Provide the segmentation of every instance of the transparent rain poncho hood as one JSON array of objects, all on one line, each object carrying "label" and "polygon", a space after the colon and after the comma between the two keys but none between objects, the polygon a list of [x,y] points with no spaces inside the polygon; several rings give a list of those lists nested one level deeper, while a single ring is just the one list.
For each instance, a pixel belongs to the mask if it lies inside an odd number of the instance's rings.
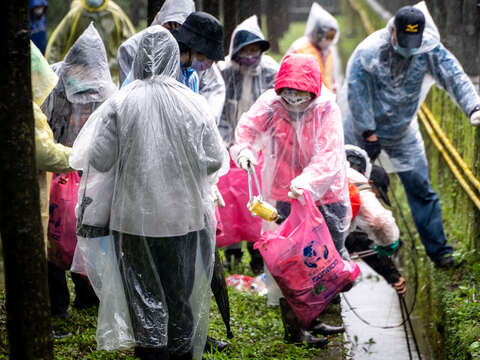
[{"label": "transparent rain poncho hood", "polygon": [[58,82],[58,77],[48,64],[48,63],[37,47],[31,41],[30,45],[31,55],[31,73],[32,95],[34,103],[41,106]]},{"label": "transparent rain poncho hood", "polygon": [[[296,40],[290,47],[287,53],[307,54],[314,56],[319,64],[322,76],[322,80],[325,87],[336,93],[336,61],[332,47],[337,43],[339,36],[339,27],[336,19],[329,13],[319,5],[313,2],[308,19],[304,36]],[[334,38],[331,42],[326,40],[326,34],[331,29],[335,29],[336,33]]]},{"label": "transparent rain poncho hood", "polygon": [[[285,57],[282,61],[276,81],[276,87],[264,93],[246,113],[242,115],[235,131],[235,142],[230,151],[234,160],[237,161],[239,155],[245,147],[255,153],[263,151],[265,161],[262,170],[262,193],[265,199],[273,204],[280,201],[290,202],[288,194],[292,180],[310,192],[319,204],[341,203],[345,208],[347,213],[335,220],[339,232],[345,232],[349,226],[351,214],[346,174],[347,167],[343,139],[343,132],[340,111],[335,102],[335,96],[326,88],[320,88],[321,82],[320,70],[314,56],[292,54]],[[287,87],[310,92],[316,96],[304,111],[295,111],[277,93],[282,87]]]},{"label": "transparent rain poncho hood", "polygon": [[338,41],[340,33],[338,23],[336,19],[331,14],[318,4],[315,1],[312,5],[307,22],[305,32],[305,36],[309,37],[310,39],[315,38],[318,40],[322,39],[328,30],[332,29],[336,29],[336,34],[332,44],[336,44]]},{"label": "transparent rain poncho hood", "polygon": [[[277,74],[279,66],[275,60],[268,56],[262,53],[259,62],[252,66],[244,66],[233,60],[231,55],[240,50],[245,46],[252,43],[258,43],[261,45],[265,40],[262,32],[258,25],[258,18],[254,15],[243,22],[236,27],[232,35],[230,46],[230,52],[223,65],[222,74],[225,81],[226,93],[225,103],[219,125],[219,129],[224,140],[227,145],[232,145],[234,138],[234,132],[241,115],[249,110],[251,106],[265,91],[274,87],[275,78]],[[237,35],[242,32],[243,43],[238,41]]]},{"label": "transparent rain poncho hood", "polygon": [[[191,0],[166,0],[162,7],[153,20],[151,25],[162,25],[168,22],[173,21],[182,24],[188,16],[191,13],[195,11],[195,3]],[[145,30],[143,30],[122,43],[118,50],[118,55],[117,57],[119,69],[119,84],[122,85],[130,71],[135,55],[137,51],[139,42]]]},{"label": "transparent rain poncho hood", "polygon": [[47,116],[50,125],[54,133],[55,139],[65,145],[72,146],[77,135],[91,113],[116,91],[116,87],[111,78],[106,52],[101,38],[92,22],[90,25],[72,46],[63,61],[52,66],[58,74],[60,80],[42,108]]},{"label": "transparent rain poncho hood", "polygon": [[[84,170],[79,194],[78,225],[80,251],[90,279],[99,279],[94,285],[100,299],[99,322],[97,329],[97,341],[100,348],[110,349],[134,346],[153,348],[167,348],[170,353],[179,354],[193,352],[195,358],[201,358],[206,336],[211,296],[210,287],[214,258],[215,232],[214,204],[209,188],[228,170],[228,155],[224,147],[212,116],[204,99],[176,81],[179,69],[179,50],[176,41],[168,31],[160,26],[152,26],[143,34],[133,65],[134,80],[102,105],[90,118],[75,142],[71,163],[73,167]],[[90,252],[92,248],[104,242],[108,243],[102,252]],[[108,272],[102,267],[107,263],[112,265]]]},{"label": "transparent rain poncho hood", "polygon": [[191,0],[166,0],[159,12],[156,15],[151,25],[162,25],[168,22],[175,22],[182,25],[185,20],[191,13],[195,11],[195,3]]},{"label": "transparent rain poncho hood", "polygon": [[382,146],[390,159],[395,171],[408,171],[414,168],[417,160],[425,156],[423,140],[419,131],[416,115],[430,88],[435,82],[449,93],[467,115],[480,101],[470,80],[455,57],[441,44],[439,33],[423,1],[414,6],[423,11],[426,22],[421,46],[412,57],[406,58],[395,52],[391,39],[391,30],[393,26],[393,18],[389,21],[387,27],[372,34],[358,46],[351,57],[347,66],[346,84],[342,90],[339,102],[344,114],[346,142],[363,146],[362,134],[368,130],[374,131],[379,138]]}]

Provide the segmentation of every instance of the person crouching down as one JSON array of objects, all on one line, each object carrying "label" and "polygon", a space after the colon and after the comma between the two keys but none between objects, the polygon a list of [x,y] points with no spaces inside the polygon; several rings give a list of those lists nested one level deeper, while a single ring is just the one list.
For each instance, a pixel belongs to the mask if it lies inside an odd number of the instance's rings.
[{"label": "person crouching down", "polygon": [[[239,167],[248,172],[250,165],[256,165],[257,153],[262,148],[264,152],[265,160],[262,171],[262,196],[268,203],[275,204],[280,216],[286,218],[291,211],[290,200],[303,195],[303,190],[308,190],[312,195],[324,217],[337,249],[344,258],[348,259],[348,254],[344,246],[344,237],[350,223],[351,213],[346,172],[347,168],[344,150],[342,121],[340,111],[335,102],[335,96],[322,85],[319,64],[312,55],[289,54],[283,59],[275,83],[275,88],[265,92],[241,118],[236,128],[234,145],[230,149],[233,158]],[[324,338],[317,338],[301,327],[292,309],[284,299],[280,299],[286,335],[288,342],[299,344],[306,342],[309,346],[323,346],[328,341]],[[322,324],[320,332],[329,333],[341,332],[342,328],[332,328]]]},{"label": "person crouching down", "polygon": [[[217,180],[223,166],[228,167],[228,155],[205,100],[177,81],[180,55],[176,41],[167,29],[156,26],[148,29],[142,37],[132,70],[135,80],[102,105],[88,121],[99,122],[88,151],[88,169],[84,169],[85,187],[89,186],[88,178],[96,172],[106,173],[113,169],[114,184],[109,217],[109,227],[113,237],[126,299],[128,305],[135,347],[135,357],[142,359],[189,359],[201,357],[206,338],[211,296],[209,291],[214,261],[215,227],[214,204],[210,190]],[[85,214],[96,202],[83,200],[81,207]],[[113,295],[99,301],[116,301]],[[84,138],[75,142],[80,146]],[[87,127],[83,134],[89,135]]]}]

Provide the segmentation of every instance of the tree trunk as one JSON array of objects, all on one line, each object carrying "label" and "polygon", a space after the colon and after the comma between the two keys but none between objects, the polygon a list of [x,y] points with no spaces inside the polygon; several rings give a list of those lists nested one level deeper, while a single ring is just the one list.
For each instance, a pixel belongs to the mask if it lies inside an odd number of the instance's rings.
[{"label": "tree trunk", "polygon": [[147,17],[147,24],[150,25],[154,19],[156,15],[161,8],[165,0],[148,0]]},{"label": "tree trunk", "polygon": [[289,12],[290,0],[283,0],[280,2],[276,0],[267,0],[265,12],[267,17],[267,23],[268,39],[271,44],[271,51],[276,53],[280,53],[279,45],[279,41],[283,34],[288,30],[289,24]]},{"label": "tree trunk", "polygon": [[261,7],[261,1],[257,0],[242,0],[239,5],[239,22],[241,22],[247,18],[251,16],[256,15],[260,19]]},{"label": "tree trunk", "polygon": [[52,339],[47,278],[47,267],[39,204],[39,193],[35,161],[34,126],[30,69],[29,0],[10,0],[1,2],[0,9],[6,18],[2,23],[2,51],[0,55],[1,63],[4,67],[1,72],[1,96],[0,143],[3,148],[0,152],[0,202],[2,210],[0,214],[0,231],[2,239],[5,266],[7,326],[11,360],[24,359],[53,359]]},{"label": "tree trunk", "polygon": [[238,14],[239,4],[241,0],[224,0],[224,31],[225,37],[224,39],[225,53],[228,53],[231,36],[234,30],[238,23]]},{"label": "tree trunk", "polygon": [[136,27],[138,27],[140,19],[140,11],[141,7],[140,4],[137,3],[137,1],[132,1],[130,5],[131,20],[133,25]]},{"label": "tree trunk", "polygon": [[220,15],[220,0],[203,0],[203,11],[208,13],[219,19]]}]

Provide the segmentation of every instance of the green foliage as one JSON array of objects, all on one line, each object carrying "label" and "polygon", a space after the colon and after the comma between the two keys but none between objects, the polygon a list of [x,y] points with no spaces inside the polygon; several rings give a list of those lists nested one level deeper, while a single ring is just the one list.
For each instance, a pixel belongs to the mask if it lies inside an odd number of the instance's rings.
[{"label": "green foliage", "polygon": [[[310,349],[305,346],[296,346],[292,344],[286,344],[283,339],[284,334],[279,308],[267,306],[267,298],[248,292],[241,292],[229,289],[231,312],[231,323],[234,337],[231,341],[226,339],[226,330],[215,302],[212,298],[209,331],[209,335],[215,338],[229,341],[229,345],[223,353],[211,353],[205,354],[205,358],[210,360],[271,359],[323,359],[327,360],[331,359],[340,360],[343,349],[342,336],[332,337],[327,350],[315,349]],[[71,333],[71,335],[54,341],[54,354],[56,360],[112,360],[116,359],[127,360],[134,360],[133,351],[96,351],[96,341],[95,337],[97,316],[97,309],[78,310],[71,308],[72,317],[65,320],[52,320],[53,327],[57,333]],[[3,294],[0,298],[0,359],[7,358],[8,354],[4,302]],[[241,263],[232,269],[232,273],[242,273],[253,277],[248,264],[250,260],[248,252],[244,248],[244,255]],[[332,324],[341,322],[340,307],[336,305],[329,308],[325,311],[325,321]],[[72,280],[68,281],[72,300],[74,297]]]},{"label": "green foliage", "polygon": [[288,31],[284,35],[279,41],[280,54],[270,52],[266,54],[271,56],[278,62],[280,62],[294,41],[303,36],[304,34],[306,22],[292,22],[289,27]]},{"label": "green foliage", "polygon": [[[480,268],[478,251],[479,241],[479,212],[472,204],[427,134],[423,132],[430,169],[432,183],[441,198],[445,228],[450,243],[454,244],[456,250],[454,254],[456,268],[451,270],[436,270],[427,256],[416,232],[401,182],[396,176],[392,177],[392,194],[400,203],[394,202],[394,214],[401,229],[402,239],[407,240],[407,228],[413,231],[416,243],[419,284],[416,314],[423,320],[430,344],[433,348],[433,358],[438,359],[442,358],[464,360],[480,358],[480,292]],[[442,128],[468,164],[478,175],[478,151],[474,151],[480,140],[476,129],[472,129],[467,119],[444,91],[435,88],[430,92],[427,102],[435,117],[439,121]],[[338,17],[342,34],[339,51],[344,61],[351,54],[354,48],[365,36],[358,14],[352,12],[347,0],[342,0],[342,16]],[[402,250],[407,282],[411,283],[415,269],[412,264],[410,250]],[[367,6],[364,0],[356,1],[366,11],[373,26],[377,29],[384,26],[384,21]],[[408,215],[405,223],[400,216],[401,213]]]}]

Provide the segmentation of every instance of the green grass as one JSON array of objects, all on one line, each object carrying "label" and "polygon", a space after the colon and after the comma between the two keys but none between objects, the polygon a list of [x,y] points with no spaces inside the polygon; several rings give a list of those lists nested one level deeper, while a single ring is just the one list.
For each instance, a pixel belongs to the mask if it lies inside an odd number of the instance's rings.
[{"label": "green grass", "polygon": [[288,31],[284,35],[279,41],[279,45],[280,53],[274,53],[270,52],[266,54],[271,56],[278,62],[280,62],[294,41],[302,37],[304,34],[306,22],[292,22],[289,27]]},{"label": "green grass", "polygon": [[[267,298],[251,293],[247,293],[229,289],[231,312],[231,326],[235,336],[232,340],[227,340],[225,328],[216,304],[212,299],[209,334],[215,338],[228,341],[229,345],[223,353],[213,353],[205,354],[206,359],[232,360],[241,359],[341,359],[343,346],[341,337],[333,337],[327,350],[311,349],[288,344],[283,341],[283,328],[278,307],[269,307],[266,302]],[[95,336],[97,316],[97,309],[77,310],[71,307],[72,318],[65,320],[55,320],[52,324],[54,329],[73,333],[69,337],[54,340],[54,359],[61,360],[113,359],[134,360],[133,351],[120,351],[114,352],[96,351],[96,341]],[[7,342],[4,303],[4,294],[0,298],[0,359],[8,359],[8,346]],[[245,248],[243,262],[231,272],[253,276],[248,266],[249,256]],[[340,308],[336,306],[326,310],[325,314],[330,324],[340,321]],[[69,284],[72,299],[74,298],[72,282],[69,278]]]}]

